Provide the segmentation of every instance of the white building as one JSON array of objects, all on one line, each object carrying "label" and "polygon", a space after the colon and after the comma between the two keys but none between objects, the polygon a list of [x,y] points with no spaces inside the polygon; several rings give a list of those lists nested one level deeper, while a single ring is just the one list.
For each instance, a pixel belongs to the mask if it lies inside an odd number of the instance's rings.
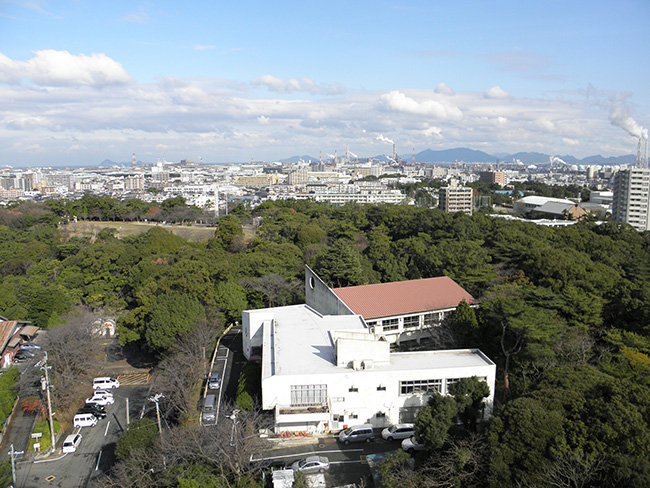
[{"label": "white building", "polygon": [[614,182],[613,203],[612,217],[615,222],[623,223],[627,223],[640,232],[650,230],[650,169],[635,168],[620,171],[616,173]]},{"label": "white building", "polygon": [[[491,414],[494,396],[496,365],[478,349],[401,352],[390,352],[390,343],[384,334],[371,332],[361,315],[354,314],[340,301],[341,310],[328,315],[321,314],[307,304],[247,311],[243,311],[242,330],[244,355],[247,359],[262,358],[262,408],[275,412],[275,432],[302,431],[314,433],[337,431],[348,425],[368,423],[378,428],[401,422],[411,422],[434,391],[446,394],[450,385],[462,378],[475,377],[487,382],[491,392],[485,403],[485,417]],[[312,273],[308,273],[306,287],[314,289],[320,280]],[[336,302],[325,296],[325,300],[331,307]]]},{"label": "white building", "polygon": [[514,211],[521,215],[528,215],[533,209],[541,207],[548,203],[557,203],[570,205],[574,205],[576,203],[570,200],[539,196],[526,196],[514,202]]},{"label": "white building", "polygon": [[439,189],[439,208],[445,212],[449,213],[462,212],[472,216],[473,204],[473,190],[471,187],[453,186],[443,187]]}]

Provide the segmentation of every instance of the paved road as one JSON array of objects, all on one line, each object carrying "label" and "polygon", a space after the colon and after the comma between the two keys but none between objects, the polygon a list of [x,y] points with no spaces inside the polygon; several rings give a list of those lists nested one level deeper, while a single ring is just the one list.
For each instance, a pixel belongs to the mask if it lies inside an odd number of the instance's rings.
[{"label": "paved road", "polygon": [[310,455],[322,455],[328,458],[331,466],[329,472],[324,475],[328,486],[339,486],[354,483],[359,484],[360,480],[364,479],[367,486],[373,486],[371,472],[366,459],[366,455],[392,452],[401,449],[401,441],[387,442],[378,435],[373,443],[357,443],[346,446],[339,443],[332,437],[325,437],[317,439],[308,439],[301,445],[299,441],[290,440],[286,443],[293,444],[289,447],[283,447],[283,441],[276,441],[275,448],[265,453],[264,459],[271,460],[280,460],[288,464]]},{"label": "paved road", "polygon": [[129,411],[130,421],[137,419],[147,395],[148,387],[143,385],[123,386],[114,391],[115,403],[106,409],[108,414],[106,418],[100,421],[93,427],[80,429],[82,440],[76,452],[62,455],[60,445],[56,451],[56,455],[46,460],[31,462],[17,463],[17,488],[28,488],[53,487],[66,488],[86,486],[90,480],[110,468],[115,460],[114,451],[116,441],[126,428],[126,398],[129,397]]}]

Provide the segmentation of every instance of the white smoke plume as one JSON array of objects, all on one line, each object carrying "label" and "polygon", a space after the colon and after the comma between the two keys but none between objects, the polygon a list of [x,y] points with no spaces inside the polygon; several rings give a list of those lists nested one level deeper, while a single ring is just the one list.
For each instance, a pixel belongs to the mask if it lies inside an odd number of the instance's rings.
[{"label": "white smoke plume", "polygon": [[333,159],[335,158],[335,155],[333,154],[328,153],[327,152],[326,157]]},{"label": "white smoke plume", "polygon": [[629,114],[629,109],[624,105],[619,104],[612,107],[609,117],[611,124],[623,129],[633,136],[640,139],[648,140],[648,130],[640,126]]},{"label": "white smoke plume", "polygon": [[387,138],[380,134],[380,135],[376,137],[376,141],[377,140],[390,144],[394,144],[394,142],[390,139]]},{"label": "white smoke plume", "polygon": [[348,151],[350,157],[357,159],[358,159],[358,155],[357,155],[350,151]]},{"label": "white smoke plume", "polygon": [[567,165],[567,163],[559,157],[553,156],[549,158],[551,164],[562,164]]}]

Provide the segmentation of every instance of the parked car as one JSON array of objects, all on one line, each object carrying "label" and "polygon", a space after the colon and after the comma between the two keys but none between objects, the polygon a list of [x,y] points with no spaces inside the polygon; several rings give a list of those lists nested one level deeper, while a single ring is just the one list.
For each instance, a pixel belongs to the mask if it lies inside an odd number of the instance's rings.
[{"label": "parked car", "polygon": [[411,437],[403,440],[401,445],[402,449],[412,455],[415,451],[422,451],[426,450],[426,446],[422,443],[418,441],[415,435]]},{"label": "parked car", "polygon": [[112,397],[114,396],[112,392],[108,390],[101,390],[97,389],[99,390],[94,390],[93,395],[94,396],[102,395],[103,396],[108,396]]},{"label": "parked car", "polygon": [[98,377],[93,379],[93,389],[106,389],[119,388],[120,385],[119,380],[109,377]]},{"label": "parked car", "polygon": [[341,431],[339,434],[339,440],[347,445],[352,442],[370,442],[374,440],[374,435],[373,426],[370,424],[363,424],[359,425],[354,425]]},{"label": "parked car", "polygon": [[73,427],[92,427],[96,425],[98,421],[96,416],[91,413],[77,413],[73,419]]},{"label": "parked car", "polygon": [[17,363],[23,362],[29,359],[34,357],[34,354],[30,352],[26,351],[20,351],[19,349],[19,351],[15,353],[13,360],[16,364]]},{"label": "parked car", "polygon": [[82,414],[86,413],[93,414],[96,418],[101,419],[105,418],[107,415],[105,408],[99,405],[95,404],[87,404],[78,410],[77,414]]},{"label": "parked car", "polygon": [[214,373],[209,377],[208,384],[208,388],[214,390],[219,389],[220,385],[220,376],[218,373]]},{"label": "parked car", "polygon": [[395,439],[401,440],[412,437],[415,433],[414,424],[407,423],[403,424],[399,424],[393,425],[387,428],[383,429],[382,434],[382,438],[389,441],[393,441]]},{"label": "parked car", "polygon": [[21,350],[32,351],[37,350],[41,350],[42,348],[41,346],[30,342],[26,342],[22,344],[21,344],[19,348]]},{"label": "parked car", "polygon": [[96,404],[101,406],[112,405],[114,402],[114,398],[111,396],[101,395],[97,395],[99,396],[94,396],[90,398],[86,399],[86,404]]},{"label": "parked car", "polygon": [[75,452],[80,443],[82,436],[79,434],[71,434],[66,437],[63,443],[62,450],[63,453],[70,453]]},{"label": "parked car", "polygon": [[319,472],[322,473],[329,469],[330,464],[328,458],[321,456],[310,456],[300,460],[292,463],[291,468],[295,470],[300,471],[306,474]]},{"label": "parked car", "polygon": [[212,394],[208,394],[205,399],[202,410],[202,422],[205,424],[214,424],[216,420],[216,405],[217,399],[216,395]]}]

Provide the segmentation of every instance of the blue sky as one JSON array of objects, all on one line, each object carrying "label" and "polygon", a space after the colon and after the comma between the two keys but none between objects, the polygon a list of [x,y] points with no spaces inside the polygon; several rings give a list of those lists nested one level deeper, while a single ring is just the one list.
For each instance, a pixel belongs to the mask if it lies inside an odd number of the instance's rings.
[{"label": "blue sky", "polygon": [[581,157],[596,154],[607,156],[636,153],[637,136],[646,136],[650,120],[648,1],[463,1],[451,2],[427,1],[171,2],[0,0],[0,166],[96,164],[106,158],[128,162],[133,151],[141,161],[192,159],[213,162],[271,160],[298,154],[341,154],[346,148],[362,157],[392,152],[387,139],[395,142],[399,153],[466,146],[492,153],[533,151]]}]

